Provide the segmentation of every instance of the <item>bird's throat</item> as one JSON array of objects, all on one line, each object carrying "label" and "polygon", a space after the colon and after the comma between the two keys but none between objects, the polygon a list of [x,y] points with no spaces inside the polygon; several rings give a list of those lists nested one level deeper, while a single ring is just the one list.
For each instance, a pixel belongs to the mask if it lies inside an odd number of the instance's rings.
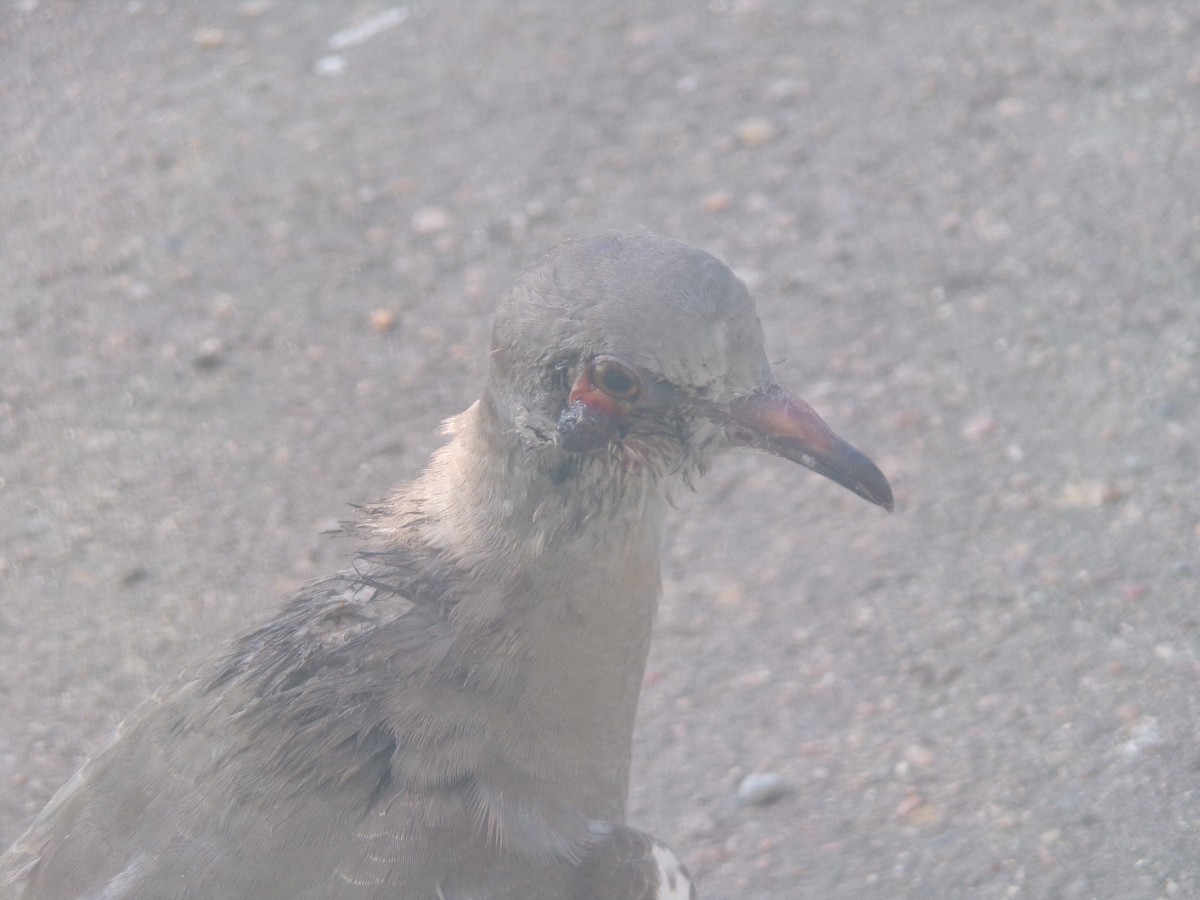
[{"label": "bird's throat", "polygon": [[639,477],[598,457],[592,465],[579,466],[574,483],[563,483],[555,448],[531,449],[493,424],[477,404],[447,425],[451,441],[435,454],[427,471],[398,502],[422,543],[438,552],[453,552],[473,583],[451,612],[454,628],[483,657],[479,662],[504,674],[496,681],[512,687],[488,712],[487,728],[513,765],[541,784],[555,784],[554,795],[567,798],[587,816],[621,822],[628,777],[631,734],[660,586],[659,547],[666,503],[664,489],[649,472]]}]

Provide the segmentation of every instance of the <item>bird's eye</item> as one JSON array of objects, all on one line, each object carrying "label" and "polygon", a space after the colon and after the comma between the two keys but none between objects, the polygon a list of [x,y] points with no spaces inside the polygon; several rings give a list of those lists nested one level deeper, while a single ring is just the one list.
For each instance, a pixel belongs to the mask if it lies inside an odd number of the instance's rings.
[{"label": "bird's eye", "polygon": [[603,392],[614,399],[625,400],[635,399],[641,391],[640,381],[635,371],[613,357],[598,357],[592,362],[591,373],[593,383]]}]

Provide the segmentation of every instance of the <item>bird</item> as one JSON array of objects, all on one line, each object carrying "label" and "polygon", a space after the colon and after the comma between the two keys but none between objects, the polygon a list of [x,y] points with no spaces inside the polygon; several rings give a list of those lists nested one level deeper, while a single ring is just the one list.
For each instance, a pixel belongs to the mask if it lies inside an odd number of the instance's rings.
[{"label": "bird", "polygon": [[196,676],[179,678],[137,708],[55,796],[0,862],[0,898],[403,898],[407,900],[693,900],[698,887],[668,846],[625,823],[633,727],[661,582],[660,543],[673,492],[694,484],[721,452],[747,447],[801,464],[890,512],[893,490],[876,464],[829,428],[812,407],[779,386],[768,359],[753,297],[726,265],[702,250],[646,231],[604,233],[561,242],[526,270],[502,299],[495,318],[488,371],[480,398],[442,426],[445,440],[416,479],[359,512],[342,528],[359,543],[343,570],[305,586],[270,618],[236,638]]}]

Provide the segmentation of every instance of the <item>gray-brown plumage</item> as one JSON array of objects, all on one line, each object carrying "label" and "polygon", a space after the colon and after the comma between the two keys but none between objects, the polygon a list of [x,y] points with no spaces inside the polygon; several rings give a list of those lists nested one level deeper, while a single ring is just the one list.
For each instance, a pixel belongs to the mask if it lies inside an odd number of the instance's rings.
[{"label": "gray-brown plumage", "polygon": [[623,824],[633,724],[659,586],[659,543],[668,490],[701,474],[717,452],[755,446],[804,464],[890,510],[891,490],[879,470],[773,382],[752,300],[742,284],[715,258],[667,238],[638,233],[605,235],[561,244],[521,277],[508,295],[495,322],[491,370],[481,399],[446,425],[448,439],[419,478],[364,514],[351,528],[363,545],[350,568],[303,591],[272,621],[244,636],[199,679],[163,690],[134,713],[57,795],[0,864],[0,896],[33,898],[406,898],[410,900],[650,900],[693,895],[685,874],[666,848]]}]

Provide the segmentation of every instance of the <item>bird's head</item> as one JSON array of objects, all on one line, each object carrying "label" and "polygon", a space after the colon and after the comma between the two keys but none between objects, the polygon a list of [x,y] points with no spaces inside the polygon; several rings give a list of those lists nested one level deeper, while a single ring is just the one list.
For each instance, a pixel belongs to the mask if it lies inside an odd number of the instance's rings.
[{"label": "bird's head", "polygon": [[764,351],[762,331],[750,293],[725,265],[707,253],[668,238],[643,232],[602,235],[569,241],[554,248],[520,278],[503,303],[495,322],[487,399],[496,415],[529,445],[548,447],[569,458],[604,460],[617,466],[679,472],[685,476],[703,469],[716,452],[737,446],[761,449],[802,464],[890,511],[893,497],[886,478],[870,459],[835,434],[810,406],[778,387]]}]

